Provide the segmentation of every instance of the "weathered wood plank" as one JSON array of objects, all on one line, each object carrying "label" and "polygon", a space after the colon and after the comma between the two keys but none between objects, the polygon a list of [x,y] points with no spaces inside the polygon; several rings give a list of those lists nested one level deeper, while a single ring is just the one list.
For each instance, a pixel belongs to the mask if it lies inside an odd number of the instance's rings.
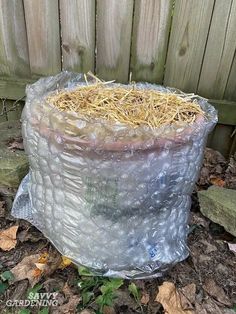
[{"label": "weathered wood plank", "polygon": [[226,99],[236,101],[236,51],[234,57],[234,59],[231,68],[230,73],[226,87],[225,93],[224,95],[224,99]]},{"label": "weathered wood plank", "polygon": [[134,3],[135,7],[134,12],[134,23],[132,37],[131,64],[132,80],[137,81],[147,81],[151,82],[162,83],[163,79],[164,66],[166,57],[167,45],[168,40],[173,0],[136,0]]},{"label": "weathered wood plank", "polygon": [[26,22],[28,43],[31,72],[33,76],[38,76],[55,74],[61,70],[60,36],[59,29],[59,15],[58,0],[24,0],[24,3]]},{"label": "weathered wood plank", "polygon": [[61,0],[60,3],[61,23],[62,43],[63,65],[63,69],[86,73],[86,72],[90,71],[94,72],[95,50],[95,0]]},{"label": "weathered wood plank", "polygon": [[26,32],[25,22],[24,17],[24,11],[23,7],[22,0],[0,0],[0,76],[4,75],[8,75],[24,77],[29,77],[30,73],[28,51]]},{"label": "weathered wood plank", "polygon": [[97,3],[97,26],[96,24],[97,32],[97,48],[96,71],[99,77],[108,80],[115,79],[120,82],[127,82],[129,74],[130,49],[131,43],[132,16],[133,14],[133,0],[99,0]]},{"label": "weathered wood plank", "polygon": [[172,25],[167,57],[165,76],[164,81],[164,85],[173,86],[188,92],[196,92],[206,43],[212,12],[214,4],[214,0],[181,0],[175,1],[175,5]]},{"label": "weathered wood plank", "polygon": [[210,98],[209,102],[218,110],[218,117],[219,123],[229,125],[236,126],[236,102],[229,101],[223,100],[211,100]]},{"label": "weathered wood plank", "polygon": [[0,77],[0,98],[5,98],[15,100],[19,99],[25,96],[25,88],[27,84],[30,84],[34,82],[34,80],[21,79],[6,77]]},{"label": "weathered wood plank", "polygon": [[203,96],[209,98],[222,99],[224,95],[225,90],[236,47],[235,33],[236,25],[236,0],[224,0],[226,1],[216,0],[210,29],[206,49],[201,73],[199,82],[198,93]]}]

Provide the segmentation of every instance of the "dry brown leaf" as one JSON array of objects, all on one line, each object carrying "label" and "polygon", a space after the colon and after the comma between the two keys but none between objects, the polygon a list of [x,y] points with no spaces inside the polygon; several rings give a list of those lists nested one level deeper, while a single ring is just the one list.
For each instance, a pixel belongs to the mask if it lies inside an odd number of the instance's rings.
[{"label": "dry brown leaf", "polygon": [[24,242],[28,241],[33,242],[37,242],[43,239],[44,239],[42,233],[37,230],[34,230],[34,229],[30,227],[30,228],[25,229],[19,232],[18,231],[17,238],[20,242]]},{"label": "dry brown leaf", "polygon": [[124,306],[130,309],[130,311],[131,311],[135,312],[139,306],[135,300],[135,299],[131,297],[129,293],[126,292],[128,291],[121,290],[117,290],[116,293],[116,298],[114,300],[114,304],[115,308],[116,306],[118,307],[122,304]]},{"label": "dry brown leaf", "polygon": [[17,244],[16,235],[18,228],[18,226],[13,226],[5,230],[1,230],[0,233],[0,248],[4,251],[8,251],[14,248],[15,248],[16,244]]},{"label": "dry brown leaf", "polygon": [[62,305],[58,307],[54,310],[55,309],[52,309],[52,313],[55,314],[72,314],[76,313],[76,309],[78,304],[80,303],[81,299],[78,295],[74,295],[70,297],[69,301],[65,304]]},{"label": "dry brown leaf", "polygon": [[33,285],[39,281],[42,275],[48,276],[50,275],[61,265],[62,261],[62,257],[59,253],[55,248],[50,248],[49,252],[45,252],[41,254],[37,254],[26,257],[17,265],[11,270],[13,272],[16,281],[24,279],[28,279],[31,285]]},{"label": "dry brown leaf", "polygon": [[65,297],[71,297],[69,296],[73,295],[73,293],[67,282],[66,282],[63,288],[62,289],[63,294],[64,292]]},{"label": "dry brown leaf", "polygon": [[193,309],[193,305],[195,304],[196,290],[196,286],[193,282],[192,284],[187,285],[181,289],[180,290],[180,295],[182,308],[185,310],[189,309]]},{"label": "dry brown leaf", "polygon": [[210,183],[217,186],[222,187],[226,186],[225,185],[225,181],[218,177],[213,177],[210,179]]},{"label": "dry brown leaf", "polygon": [[208,241],[204,239],[199,241],[201,242],[200,243],[204,244],[205,247],[204,252],[206,254],[208,254],[212,252],[217,251],[217,247],[214,245],[213,245]]},{"label": "dry brown leaf", "polygon": [[36,254],[34,255],[28,256],[24,258],[23,259],[20,263],[18,263],[15,267],[11,269],[12,274],[13,273],[15,282],[16,281],[19,281],[24,279],[28,279],[30,283],[31,286],[33,286],[38,282],[40,278],[41,272],[36,266],[35,263],[38,263],[39,257],[40,259],[40,254]]},{"label": "dry brown leaf", "polygon": [[206,310],[207,309],[204,309],[202,305],[198,303],[196,303],[195,306],[195,314],[208,314]]},{"label": "dry brown leaf", "polygon": [[204,284],[203,287],[206,292],[211,296],[213,297],[219,302],[227,306],[232,306],[232,304],[230,300],[222,288],[216,284],[216,282],[212,279],[207,279]]},{"label": "dry brown leaf", "polygon": [[194,312],[190,310],[185,310],[182,308],[180,296],[174,284],[170,282],[165,282],[159,287],[159,291],[155,300],[156,301],[162,304],[166,314],[194,314]]},{"label": "dry brown leaf", "polygon": [[103,314],[116,314],[116,312],[114,308],[110,306],[104,306],[103,310]]},{"label": "dry brown leaf", "polygon": [[202,304],[198,306],[196,306],[196,314],[223,314],[224,312],[224,310],[219,307],[214,301],[213,299],[207,298]]},{"label": "dry brown leaf", "polygon": [[147,305],[149,303],[150,297],[148,293],[143,293],[140,301],[141,303],[142,304]]}]

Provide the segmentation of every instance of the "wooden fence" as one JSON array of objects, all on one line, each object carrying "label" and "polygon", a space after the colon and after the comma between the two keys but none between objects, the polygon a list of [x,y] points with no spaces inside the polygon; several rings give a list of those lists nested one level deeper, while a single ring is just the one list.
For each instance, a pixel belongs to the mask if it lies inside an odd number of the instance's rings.
[{"label": "wooden fence", "polygon": [[210,144],[219,149],[225,154],[235,151],[236,147],[235,127],[236,119],[236,0],[96,0],[0,0],[0,98],[17,99],[24,95],[25,84],[34,80],[41,76],[54,74],[64,69],[80,72],[94,71],[100,77],[108,80],[115,79],[120,82],[127,82],[132,72],[132,80],[153,82],[179,88],[187,92],[193,92],[210,99],[219,111],[219,124],[210,138]]}]

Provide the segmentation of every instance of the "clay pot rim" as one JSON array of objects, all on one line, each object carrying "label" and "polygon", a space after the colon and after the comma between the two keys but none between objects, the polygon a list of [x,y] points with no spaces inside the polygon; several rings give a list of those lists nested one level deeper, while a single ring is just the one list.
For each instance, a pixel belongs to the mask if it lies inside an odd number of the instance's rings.
[{"label": "clay pot rim", "polygon": [[175,133],[172,138],[168,137],[161,137],[153,138],[146,140],[142,140],[109,142],[107,143],[103,142],[83,140],[77,136],[73,137],[62,133],[58,130],[55,129],[53,130],[43,123],[39,123],[38,119],[31,119],[31,123],[34,128],[38,129],[39,134],[45,138],[50,141],[54,141],[59,145],[63,143],[79,145],[86,150],[102,151],[119,152],[125,151],[150,150],[161,149],[165,148],[167,149],[171,149],[185,145],[191,141],[192,141],[192,135],[195,133],[200,131],[204,126],[206,122],[206,117],[200,114],[197,117],[196,121],[192,124],[186,127],[179,133]]},{"label": "clay pot rim", "polygon": [[76,144],[86,148],[84,149],[88,148],[92,150],[117,152],[128,151],[133,150],[131,151],[142,150],[151,150],[159,148],[163,148],[172,149],[183,145],[191,141],[191,136],[195,131],[200,129],[201,125],[204,123],[205,117],[199,114],[195,122],[183,129],[183,131],[179,133],[172,138],[160,138],[138,141],[137,140],[126,142],[128,141],[121,141],[105,143],[103,142],[83,140],[78,137],[73,137],[62,134],[59,134],[55,131],[53,131],[55,136],[57,137],[59,136],[63,142],[70,144]]}]

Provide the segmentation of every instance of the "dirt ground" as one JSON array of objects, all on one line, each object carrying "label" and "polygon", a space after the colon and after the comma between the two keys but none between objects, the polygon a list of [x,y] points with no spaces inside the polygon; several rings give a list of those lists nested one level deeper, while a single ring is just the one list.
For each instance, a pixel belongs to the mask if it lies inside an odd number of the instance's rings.
[{"label": "dirt ground", "polygon": [[[155,314],[159,313],[180,314],[202,313],[207,314],[236,313],[236,238],[226,232],[224,228],[210,221],[201,215],[196,192],[193,192],[189,236],[188,240],[189,250],[189,257],[184,261],[178,264],[161,277],[156,279],[128,281],[114,281],[86,276],[86,269],[79,269],[67,259],[62,257],[35,227],[24,221],[14,219],[5,209],[4,202],[0,202],[0,230],[7,230],[11,227],[18,226],[15,240],[10,243],[14,247],[8,250],[0,249],[0,272],[1,276],[0,287],[0,313],[17,313],[21,314],[34,313],[44,314],[49,313],[103,313],[107,314],[122,313],[144,313]],[[213,184],[223,186],[227,188],[236,189],[236,156],[227,161],[217,152],[207,149],[205,155],[204,163],[196,189],[206,189]],[[29,300],[33,291],[34,295],[45,293],[56,293],[57,306],[12,306],[6,300]],[[50,294],[48,298],[54,298]]]}]

